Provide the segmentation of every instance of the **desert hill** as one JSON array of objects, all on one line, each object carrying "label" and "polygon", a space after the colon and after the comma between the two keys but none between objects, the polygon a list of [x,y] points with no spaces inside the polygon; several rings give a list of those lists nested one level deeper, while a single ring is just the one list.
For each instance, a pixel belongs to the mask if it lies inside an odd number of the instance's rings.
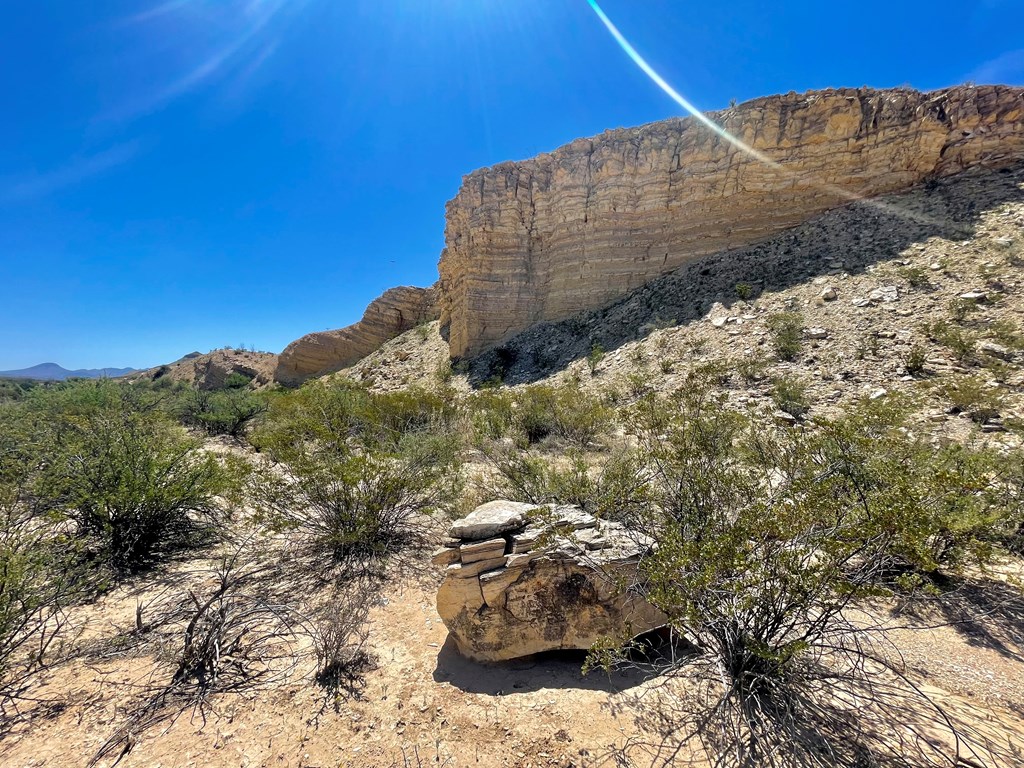
[{"label": "desert hill", "polygon": [[137,380],[183,382],[205,390],[220,389],[231,374],[238,374],[252,381],[255,386],[265,386],[272,381],[279,357],[275,354],[241,349],[223,348],[203,354],[194,351],[174,362],[136,373],[130,379]]},{"label": "desert hill", "polygon": [[129,368],[112,368],[68,370],[55,363],[44,363],[25,369],[6,371],[0,371],[0,378],[6,378],[29,379],[41,381],[61,381],[71,378],[115,378],[133,373],[137,369]]}]

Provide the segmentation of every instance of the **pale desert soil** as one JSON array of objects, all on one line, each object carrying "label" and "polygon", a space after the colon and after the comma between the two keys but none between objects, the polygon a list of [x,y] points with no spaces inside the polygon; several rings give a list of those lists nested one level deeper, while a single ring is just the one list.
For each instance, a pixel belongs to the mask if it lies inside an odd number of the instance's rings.
[{"label": "pale desert soil", "polygon": [[[171,768],[229,766],[333,767],[338,766],[649,766],[681,763],[681,756],[666,762],[671,742],[637,724],[645,699],[664,683],[635,673],[581,675],[581,654],[559,654],[488,667],[466,661],[457,655],[435,610],[433,575],[423,575],[387,584],[370,620],[370,640],[378,667],[366,673],[361,697],[333,707],[311,681],[312,667],[308,659],[292,670],[292,678],[267,688],[215,697],[203,711],[191,709],[130,736],[134,747],[116,764],[126,767]],[[83,766],[144,699],[141,687],[165,681],[168,667],[159,655],[175,648],[113,654],[102,642],[133,626],[136,601],[196,578],[197,562],[170,567],[139,585],[126,584],[80,612],[78,644],[95,652],[53,667],[35,694],[64,704],[52,712],[42,709],[0,743],[0,765],[11,768]],[[1024,738],[1024,712],[1018,695],[1024,688],[1024,663],[1017,634],[1021,616],[1000,616],[973,626],[897,630],[892,636],[914,678],[952,710],[997,739]],[[926,610],[911,618],[905,612],[893,620],[920,628],[942,618]],[[99,765],[114,765],[118,752]]]}]

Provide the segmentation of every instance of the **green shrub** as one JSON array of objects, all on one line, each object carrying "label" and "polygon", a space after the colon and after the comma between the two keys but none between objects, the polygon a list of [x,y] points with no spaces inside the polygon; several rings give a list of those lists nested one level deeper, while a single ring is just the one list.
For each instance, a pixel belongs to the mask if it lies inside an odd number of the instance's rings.
[{"label": "green shrub", "polygon": [[898,270],[898,274],[909,283],[910,286],[916,288],[929,288],[931,284],[929,272],[926,268],[919,266],[907,266]]},{"label": "green shrub", "polygon": [[571,383],[558,386],[542,385],[533,385],[522,389],[516,393],[515,425],[531,445],[553,435],[581,448],[585,447],[610,428],[612,413],[599,397],[585,392],[577,385]]},{"label": "green shrub", "polygon": [[916,344],[904,355],[904,365],[908,373],[912,375],[918,375],[924,372],[927,359],[927,353],[925,348],[920,345]]},{"label": "green shrub", "polygon": [[746,301],[750,299],[754,292],[753,286],[744,282],[740,282],[735,285],[734,289],[737,296],[741,300]]},{"label": "green shrub", "polygon": [[598,368],[605,357],[605,352],[602,346],[598,343],[594,343],[587,358],[588,367],[592,375],[596,375]]},{"label": "green shrub", "polygon": [[805,383],[793,376],[782,376],[773,380],[772,399],[778,409],[797,418],[805,416],[810,409],[810,403],[807,396]]},{"label": "green shrub", "polygon": [[219,391],[192,390],[181,399],[175,409],[177,416],[185,425],[201,429],[211,435],[226,435],[236,438],[241,437],[250,423],[267,409],[266,400],[245,388],[230,387]]},{"label": "green shrub", "polygon": [[970,299],[964,299],[958,298],[950,301],[948,306],[952,317],[955,321],[959,323],[964,321],[969,313],[978,311],[978,304],[976,300]]},{"label": "green shrub", "polygon": [[773,345],[778,359],[785,361],[791,361],[796,359],[800,352],[802,343],[803,319],[801,314],[796,312],[781,312],[770,315],[767,319],[767,324],[772,336]]},{"label": "green shrub", "polygon": [[948,348],[961,363],[969,363],[974,359],[976,347],[976,337],[970,333],[945,321],[938,321],[925,328],[927,335],[934,341]]},{"label": "green shrub", "polygon": [[946,398],[957,411],[968,414],[972,420],[978,423],[984,423],[998,416],[1002,405],[1002,398],[997,389],[992,388],[979,378],[963,376],[951,379],[943,383],[940,389],[941,394]]},{"label": "green shrub", "polygon": [[[686,663],[687,697],[696,688],[704,698],[700,707],[659,699],[659,714],[686,738],[697,738],[715,765],[824,765],[874,764],[892,740],[915,728],[899,714],[920,691],[907,683],[896,665],[889,671],[874,632],[849,617],[860,600],[891,592],[901,567],[923,574],[989,561],[992,542],[1021,521],[1019,484],[1008,491],[1004,459],[965,447],[939,451],[903,430],[898,408],[869,402],[837,421],[821,421],[814,431],[786,430],[724,410],[712,380],[692,380],[670,399],[652,397],[639,403],[630,420],[649,468],[649,501],[634,524],[659,543],[641,559],[633,588],[642,592],[696,649]],[[589,665],[611,663],[622,649],[612,640],[598,648]],[[951,728],[940,709],[934,722]]]},{"label": "green shrub", "polygon": [[270,526],[277,531],[293,531],[302,537],[313,568],[324,578],[347,578],[374,574],[397,554],[424,546],[430,529],[423,516],[452,509],[459,499],[462,482],[456,442],[434,436],[407,442],[399,453],[319,451],[310,445],[303,452],[292,454],[281,472],[260,473],[252,493]]},{"label": "green shrub", "polygon": [[991,321],[987,329],[987,335],[1011,349],[1020,350],[1024,349],[1024,334],[1021,333],[1019,325],[1014,321],[1007,319],[1000,319]]},{"label": "green shrub", "polygon": [[60,423],[59,449],[52,454],[40,481],[39,492],[49,508],[75,523],[80,534],[98,547],[97,556],[118,570],[137,570],[181,547],[198,542],[220,515],[214,498],[226,488],[226,478],[214,458],[200,453],[199,445],[157,415],[114,410]]}]

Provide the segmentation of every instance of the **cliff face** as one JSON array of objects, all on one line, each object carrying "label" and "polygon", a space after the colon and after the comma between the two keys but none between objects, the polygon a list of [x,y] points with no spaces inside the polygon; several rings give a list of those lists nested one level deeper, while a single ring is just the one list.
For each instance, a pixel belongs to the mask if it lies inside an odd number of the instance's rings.
[{"label": "cliff face", "polygon": [[274,377],[276,381],[289,385],[299,384],[309,378],[345,368],[374,351],[385,342],[422,323],[437,320],[439,313],[436,288],[397,287],[389,290],[371,303],[360,321],[343,329],[309,334],[292,343],[281,353]]},{"label": "cliff face", "polygon": [[733,134],[786,168],[782,173],[748,156],[692,119],[676,119],[580,140],[528,161],[505,163],[467,175],[458,196],[447,205],[446,249],[439,262],[441,321],[448,329],[452,357],[471,356],[503,342],[536,322],[562,319],[583,310],[605,306],[653,278],[709,253],[752,244],[849,200],[834,190],[867,197],[903,190],[925,180],[957,173],[971,166],[1002,167],[1024,161],[1024,88],[961,87],[925,94],[910,90],[845,89],[761,98],[711,116]]}]

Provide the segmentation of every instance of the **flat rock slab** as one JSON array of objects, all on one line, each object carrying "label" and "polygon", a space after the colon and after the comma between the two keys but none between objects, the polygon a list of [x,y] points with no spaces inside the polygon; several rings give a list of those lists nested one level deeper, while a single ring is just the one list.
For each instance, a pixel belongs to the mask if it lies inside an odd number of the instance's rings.
[{"label": "flat rock slab", "polygon": [[492,538],[524,527],[528,520],[528,512],[537,509],[537,505],[506,501],[493,501],[479,507],[466,517],[453,523],[450,530],[450,535],[463,541],[479,541]]}]

